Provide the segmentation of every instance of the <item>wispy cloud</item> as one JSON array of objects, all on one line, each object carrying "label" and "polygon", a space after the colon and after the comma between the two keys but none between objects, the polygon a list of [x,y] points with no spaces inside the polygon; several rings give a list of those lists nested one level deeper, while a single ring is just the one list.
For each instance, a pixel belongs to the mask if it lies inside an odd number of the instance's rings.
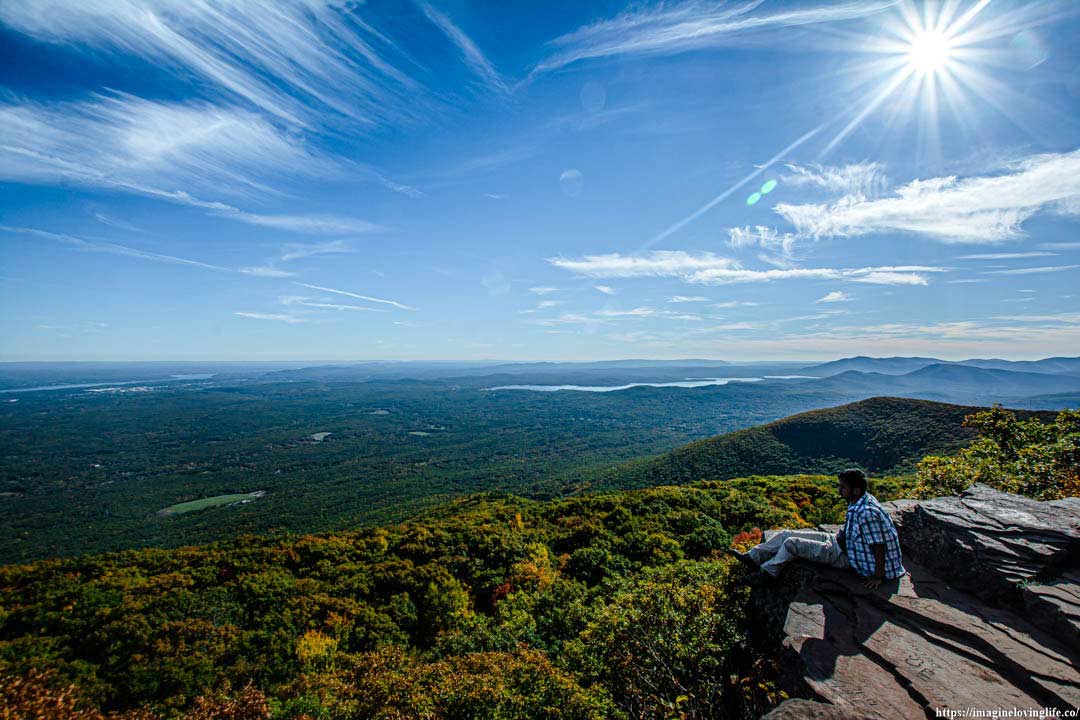
[{"label": "wispy cloud", "polygon": [[724,284],[799,279],[841,280],[860,283],[894,285],[926,285],[928,273],[945,272],[945,268],[925,266],[891,266],[856,268],[798,268],[759,270],[745,269],[734,260],[706,252],[693,254],[683,251],[654,251],[641,255],[624,255],[617,253],[602,255],[587,255],[581,259],[551,258],[547,261],[556,266],[585,276],[598,278],[617,277],[621,278],[644,277],[676,277],[688,283],[711,284]]},{"label": "wispy cloud", "polygon": [[507,92],[507,87],[501,77],[492,64],[468,36],[444,14],[438,11],[427,2],[419,2],[419,6],[427,18],[441,30],[459,50],[468,66],[490,86],[501,92]]},{"label": "wispy cloud", "polygon": [[291,306],[296,306],[321,310],[350,311],[373,312],[386,312],[382,309],[348,304],[329,303],[313,301],[308,298],[300,296],[283,296],[278,300],[282,305]]},{"label": "wispy cloud", "polygon": [[375,303],[384,304],[399,308],[405,310],[416,310],[414,308],[392,300],[377,298],[348,291],[311,284],[294,281],[294,284],[307,288],[340,295]]},{"label": "wispy cloud", "polygon": [[1002,174],[967,178],[941,177],[914,181],[897,189],[892,197],[870,199],[858,194],[848,195],[831,204],[777,204],[774,210],[794,225],[799,235],[809,237],[852,237],[881,232],[906,232],[923,235],[945,242],[967,243],[1003,241],[1022,237],[1022,223],[1040,211],[1067,213],[1080,196],[1080,151],[1033,156],[1007,166]]},{"label": "wispy cloud", "polygon": [[251,224],[309,234],[338,235],[368,233],[383,230],[382,226],[360,219],[329,215],[266,215],[244,212],[221,213],[226,217]]},{"label": "wispy cloud", "polygon": [[420,109],[415,99],[417,84],[394,66],[391,59],[403,59],[396,46],[361,18],[350,4],[325,0],[279,3],[247,2],[211,3],[174,0],[119,0],[115,2],[86,3],[75,0],[8,0],[0,5],[0,22],[42,41],[94,47],[140,57],[177,75],[242,100],[280,120],[304,126],[321,122],[330,112],[368,126],[408,118]]},{"label": "wispy cloud", "polygon": [[726,309],[738,307],[750,307],[759,306],[761,303],[750,301],[724,301],[726,302],[715,303],[711,306],[719,309]]},{"label": "wispy cloud", "polygon": [[957,259],[962,260],[997,260],[1018,259],[1040,257],[1053,256],[1057,253],[1047,252],[1017,252],[1013,253],[989,253],[973,254],[958,256]]},{"label": "wispy cloud", "polygon": [[873,197],[881,194],[888,187],[888,179],[881,164],[872,162],[864,162],[842,166],[827,166],[816,164],[802,166],[794,164],[786,164],[789,174],[784,176],[781,181],[785,186],[819,188],[831,193],[841,195],[856,194],[865,197]]},{"label": "wispy cloud", "polygon": [[102,212],[94,212],[93,217],[103,224],[130,232],[142,233],[143,229],[129,222],[113,217]]},{"label": "wispy cloud", "polygon": [[531,70],[533,75],[558,69],[586,59],[620,56],[674,54],[729,43],[754,31],[801,25],[848,20],[867,16],[891,6],[892,2],[862,2],[754,13],[762,4],[761,0],[732,5],[697,2],[693,0],[624,12],[611,19],[590,24],[550,42],[554,51]]},{"label": "wispy cloud", "polygon": [[677,295],[668,299],[668,303],[688,303],[707,302],[711,299],[703,296],[687,296]]},{"label": "wispy cloud", "polygon": [[832,303],[849,301],[853,298],[846,293],[841,291],[833,291],[815,301],[815,303]]},{"label": "wispy cloud", "polygon": [[279,261],[286,262],[318,255],[347,253],[352,252],[352,248],[345,240],[332,240],[324,242],[303,244],[299,243],[288,243],[283,245]]},{"label": "wispy cloud", "polygon": [[594,285],[593,288],[599,292],[606,295],[614,295],[618,292],[613,288],[609,286],[605,285]]},{"label": "wispy cloud", "polygon": [[484,197],[495,200],[505,200],[509,198],[509,194],[495,193],[483,193]]},{"label": "wispy cloud", "polygon": [[164,254],[147,251],[110,242],[84,238],[68,234],[51,232],[33,228],[0,226],[0,231],[32,236],[59,242],[84,251],[105,253],[136,258],[156,262],[194,267],[223,272],[235,272],[230,268],[195,260]]},{"label": "wispy cloud", "polygon": [[551,294],[559,291],[559,288],[548,286],[535,286],[529,288],[529,292],[533,294],[542,296]]},{"label": "wispy cloud", "polygon": [[238,271],[243,274],[259,277],[274,278],[282,278],[294,276],[294,273],[267,266],[251,266],[247,267],[241,267]]},{"label": "wispy cloud", "polygon": [[1080,265],[1074,264],[1073,265],[1051,266],[1017,268],[983,271],[982,274],[1003,275],[1018,275],[1039,274],[1074,270],[1080,267]]},{"label": "wispy cloud", "polygon": [[541,310],[559,306],[565,304],[565,301],[557,300],[544,300],[537,304],[536,309]]},{"label": "wispy cloud", "polygon": [[648,307],[638,307],[630,309],[601,309],[594,314],[598,317],[607,318],[629,317],[632,318],[664,318],[682,320],[698,321],[703,319],[697,315],[681,313]]},{"label": "wispy cloud", "polygon": [[795,235],[788,233],[782,233],[773,228],[758,225],[753,227],[747,226],[741,228],[735,227],[729,229],[729,244],[732,248],[737,249],[748,247],[758,247],[775,252],[779,252],[784,258],[790,258],[796,241]]},{"label": "wispy cloud", "polygon": [[242,197],[275,194],[269,184],[286,178],[340,177],[338,164],[307,151],[302,144],[253,113],[198,103],[162,103],[124,95],[108,95],[81,102],[48,105],[30,102],[0,101],[0,179],[37,184],[74,184],[142,195],[195,208],[244,223],[308,233],[341,234],[378,230],[378,226],[365,220],[325,215],[273,214],[245,211],[234,204],[197,197],[202,192]]},{"label": "wispy cloud", "polygon": [[309,318],[297,315],[281,313],[268,313],[241,311],[235,311],[235,315],[251,319],[275,321],[284,322],[290,324],[295,324],[308,322]]}]

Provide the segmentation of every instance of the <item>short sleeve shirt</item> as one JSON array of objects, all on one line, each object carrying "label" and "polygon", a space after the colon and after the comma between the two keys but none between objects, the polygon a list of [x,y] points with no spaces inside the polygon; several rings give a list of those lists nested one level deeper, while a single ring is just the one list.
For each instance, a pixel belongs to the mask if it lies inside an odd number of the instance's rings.
[{"label": "short sleeve shirt", "polygon": [[885,578],[894,579],[904,575],[906,571],[902,565],[898,535],[891,519],[874,496],[865,492],[859,500],[848,506],[844,529],[847,558],[850,564],[861,576],[868,577],[874,575],[876,568],[872,546],[880,544],[885,546]]}]

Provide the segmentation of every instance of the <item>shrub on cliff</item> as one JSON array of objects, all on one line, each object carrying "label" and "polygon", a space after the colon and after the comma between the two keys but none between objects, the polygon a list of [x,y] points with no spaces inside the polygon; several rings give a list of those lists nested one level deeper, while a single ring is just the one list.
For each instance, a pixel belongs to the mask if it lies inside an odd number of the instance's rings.
[{"label": "shrub on cliff", "polygon": [[965,425],[977,429],[981,435],[975,442],[952,457],[928,456],[919,464],[916,496],[924,498],[958,493],[975,483],[982,483],[1004,491],[1016,493],[1042,500],[1049,500],[1080,495],[1080,411],[1068,410],[1061,412],[1053,423],[1043,423],[1036,419],[1020,420],[1011,412],[996,405],[992,409],[967,416]]}]

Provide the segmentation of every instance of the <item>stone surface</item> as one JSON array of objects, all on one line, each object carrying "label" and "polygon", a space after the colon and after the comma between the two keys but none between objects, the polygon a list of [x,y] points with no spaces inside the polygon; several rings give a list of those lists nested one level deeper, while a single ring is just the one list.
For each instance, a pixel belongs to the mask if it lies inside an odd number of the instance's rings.
[{"label": "stone surface", "polygon": [[758,641],[782,646],[790,676],[785,680],[790,693],[816,698],[814,703],[784,703],[779,718],[855,717],[900,718],[935,717],[935,708],[1072,709],[1080,705],[1080,564],[1076,563],[1080,534],[1080,498],[1045,504],[977,486],[957,497],[886,504],[898,525],[909,575],[871,591],[852,573],[799,562],[787,567],[777,583],[754,590],[754,607],[764,632]]},{"label": "stone surface", "polygon": [[905,557],[914,559],[951,582],[989,602],[1023,610],[1034,621],[1053,633],[1061,633],[1080,647],[1080,591],[1077,586],[1077,573],[1080,569],[1080,498],[1043,502],[995,490],[983,485],[974,485],[959,496],[937,498],[921,502],[903,501],[886,504],[898,527]]},{"label": "stone surface", "polygon": [[871,716],[863,714],[855,714],[848,710],[832,705],[804,699],[793,699],[783,702],[762,718],[762,720],[869,720]]}]

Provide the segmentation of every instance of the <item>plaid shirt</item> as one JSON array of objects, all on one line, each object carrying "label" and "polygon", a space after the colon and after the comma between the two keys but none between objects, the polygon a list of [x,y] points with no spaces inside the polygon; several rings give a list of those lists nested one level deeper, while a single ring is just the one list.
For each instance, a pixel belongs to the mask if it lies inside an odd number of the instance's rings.
[{"label": "plaid shirt", "polygon": [[898,536],[891,519],[881,506],[875,497],[865,492],[859,500],[848,506],[844,528],[846,555],[850,565],[863,577],[873,576],[877,568],[871,546],[881,544],[885,545],[885,579],[896,579],[907,572],[902,565]]}]

